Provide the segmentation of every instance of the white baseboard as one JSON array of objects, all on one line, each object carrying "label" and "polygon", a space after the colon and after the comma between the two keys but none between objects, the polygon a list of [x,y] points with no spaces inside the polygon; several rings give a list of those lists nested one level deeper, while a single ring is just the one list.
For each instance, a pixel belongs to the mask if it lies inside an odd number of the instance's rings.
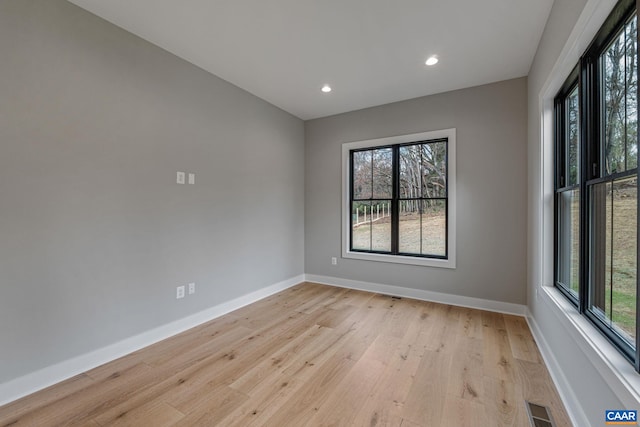
[{"label": "white baseboard", "polygon": [[527,322],[537,344],[545,363],[567,412],[574,426],[590,426],[591,424],[588,419],[581,406],[578,399],[569,383],[552,351],[533,317],[528,313],[526,317]]},{"label": "white baseboard", "polygon": [[300,275],[258,290],[202,311],[99,349],[42,369],[5,383],[0,384],[0,406],[8,403],[111,361],[204,323],[300,283],[304,281],[304,275]]},{"label": "white baseboard", "polygon": [[375,283],[343,279],[334,277],[305,274],[305,281],[347,288],[354,289],[415,299],[471,308],[516,315],[525,316],[526,312],[526,306],[518,304],[476,298],[423,290],[408,288]]}]

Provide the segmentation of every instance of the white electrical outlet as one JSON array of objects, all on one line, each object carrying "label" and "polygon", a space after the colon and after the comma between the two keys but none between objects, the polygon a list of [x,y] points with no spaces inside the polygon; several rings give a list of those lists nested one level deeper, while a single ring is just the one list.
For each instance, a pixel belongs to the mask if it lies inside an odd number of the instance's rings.
[{"label": "white electrical outlet", "polygon": [[177,184],[185,184],[185,172],[182,172],[178,171],[177,173],[176,180]]},{"label": "white electrical outlet", "polygon": [[332,265],[337,265],[337,259],[336,257],[332,257],[331,260]]},{"label": "white electrical outlet", "polygon": [[188,293],[189,295],[194,294],[196,290],[195,287],[195,282],[194,284],[193,282],[188,284]]},{"label": "white electrical outlet", "polygon": [[188,184],[193,185],[195,184],[195,173],[189,173],[188,176]]},{"label": "white electrical outlet", "polygon": [[185,297],[185,287],[184,285],[182,286],[178,286],[176,289],[176,299],[180,299]]}]

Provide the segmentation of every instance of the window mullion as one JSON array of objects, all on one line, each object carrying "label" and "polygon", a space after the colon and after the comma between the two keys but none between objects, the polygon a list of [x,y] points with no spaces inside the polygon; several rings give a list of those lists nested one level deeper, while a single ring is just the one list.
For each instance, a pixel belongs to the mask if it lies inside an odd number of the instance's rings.
[{"label": "window mullion", "polygon": [[352,211],[353,207],[354,196],[353,192],[354,182],[354,154],[352,150],[349,154],[349,187],[348,191],[349,197],[349,203],[348,207],[349,217],[349,250],[353,250],[353,230],[354,224]]},{"label": "window mullion", "polygon": [[580,165],[580,177],[579,181],[581,198],[580,209],[580,259],[579,300],[578,309],[581,314],[587,311],[590,298],[589,282],[591,275],[591,260],[590,253],[591,249],[588,235],[592,220],[589,208],[592,194],[586,182],[598,176],[599,152],[597,142],[600,138],[599,119],[599,103],[598,88],[599,76],[597,64],[597,60],[590,56],[585,56],[580,63],[580,72],[579,87],[581,104],[580,113],[581,118],[580,133],[580,147],[582,154]]},{"label": "window mullion", "polygon": [[398,254],[399,250],[399,208],[400,186],[400,172],[399,149],[399,145],[392,146],[392,198],[391,231],[391,254]]}]

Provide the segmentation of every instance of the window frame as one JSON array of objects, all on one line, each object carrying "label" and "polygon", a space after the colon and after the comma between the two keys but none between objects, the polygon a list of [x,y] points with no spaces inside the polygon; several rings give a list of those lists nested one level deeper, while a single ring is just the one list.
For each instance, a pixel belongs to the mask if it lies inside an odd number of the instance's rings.
[{"label": "window frame", "polygon": [[[351,142],[342,143],[342,258],[351,259],[445,268],[456,269],[456,131],[455,127],[448,129]],[[355,150],[362,150],[433,141],[447,139],[447,206],[446,219],[447,223],[446,244],[446,257],[437,256],[417,256],[402,254],[394,254],[357,251],[351,250],[351,187],[352,177],[350,153]]]},{"label": "window frame", "polygon": [[[582,250],[584,246],[583,217],[583,209],[582,205],[584,198],[582,180],[583,172],[581,167],[583,154],[582,147],[582,131],[581,126],[583,122],[581,114],[583,110],[581,88],[579,76],[579,66],[576,66],[558,92],[554,100],[554,198],[554,285],[574,306],[578,307],[580,295],[584,295],[582,287],[583,270]],[[579,227],[579,247],[578,251],[579,261],[578,271],[579,275],[579,287],[577,295],[572,294],[569,285],[561,283],[559,279],[559,222],[559,209],[558,200],[561,193],[579,190],[580,200]],[[567,139],[567,101],[577,86],[578,90],[579,120],[578,126],[579,130],[578,151],[578,182],[575,184],[567,182],[568,178]]]},{"label": "window frame", "polygon": [[[638,272],[638,261],[640,254],[637,247],[636,270],[636,332],[634,349],[612,326],[607,325],[593,310],[590,296],[592,291],[591,272],[593,267],[591,250],[593,235],[591,229],[593,218],[591,211],[592,198],[591,191],[596,185],[604,183],[613,183],[625,177],[637,175],[638,167],[619,172],[608,173],[604,169],[602,144],[604,144],[603,117],[604,78],[601,71],[601,58],[611,44],[637,12],[636,0],[620,0],[609,15],[574,69],[561,87],[554,99],[554,208],[554,267],[553,271],[554,285],[577,309],[626,359],[632,363],[636,372],[640,372],[640,292]],[[561,175],[565,173],[566,161],[564,154],[566,131],[566,119],[564,103],[575,86],[577,81],[579,92],[579,171],[580,209],[579,288],[578,299],[558,283],[559,256],[558,251],[558,194],[570,188],[560,181]],[[636,206],[636,215],[640,210],[640,201]],[[636,238],[636,245],[640,245],[640,239]],[[638,58],[636,53],[636,71]],[[640,228],[636,227],[637,236]]]}]

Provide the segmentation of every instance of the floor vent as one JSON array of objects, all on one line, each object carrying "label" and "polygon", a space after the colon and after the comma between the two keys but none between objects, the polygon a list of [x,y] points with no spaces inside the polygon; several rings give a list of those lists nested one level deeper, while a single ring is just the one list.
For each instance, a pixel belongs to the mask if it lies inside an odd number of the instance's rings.
[{"label": "floor vent", "polygon": [[555,427],[549,410],[547,407],[539,405],[526,401],[526,405],[530,421],[532,427]]}]

